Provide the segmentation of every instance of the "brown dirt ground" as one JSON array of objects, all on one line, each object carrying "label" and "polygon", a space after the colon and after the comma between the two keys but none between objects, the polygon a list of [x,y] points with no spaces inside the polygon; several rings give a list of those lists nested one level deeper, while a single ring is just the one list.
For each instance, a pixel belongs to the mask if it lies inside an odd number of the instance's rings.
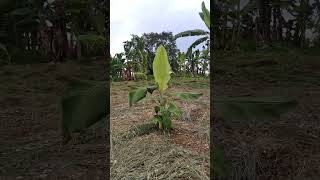
[{"label": "brown dirt ground", "polygon": [[64,91],[68,88],[66,78],[74,77],[82,79],[101,80],[105,80],[105,62],[102,60],[97,60],[87,63],[78,63],[72,62],[53,64],[12,65],[0,67],[0,124],[0,179],[82,179],[87,178],[106,179],[106,141],[102,135],[85,143],[78,141],[74,141],[64,146],[60,146],[61,139],[60,130],[61,111],[59,106],[60,98]]},{"label": "brown dirt ground", "polygon": [[[310,180],[319,179],[320,175],[320,88],[319,80],[320,78],[319,69],[320,65],[319,56],[304,56],[300,55],[294,56],[287,55],[283,56],[279,55],[267,57],[256,56],[253,58],[245,54],[243,58],[222,58],[215,66],[217,69],[214,82],[214,91],[215,95],[234,96],[244,95],[259,96],[287,96],[296,98],[299,104],[294,110],[282,117],[279,121],[263,123],[255,126],[253,125],[237,124],[227,125],[223,119],[215,119],[213,130],[215,139],[214,142],[223,146],[227,158],[232,164],[232,171],[230,179],[253,179],[266,180],[270,179],[277,180],[301,180],[299,179]],[[277,65],[249,68],[251,67],[240,68],[239,64],[252,64],[262,59],[279,62]]]}]

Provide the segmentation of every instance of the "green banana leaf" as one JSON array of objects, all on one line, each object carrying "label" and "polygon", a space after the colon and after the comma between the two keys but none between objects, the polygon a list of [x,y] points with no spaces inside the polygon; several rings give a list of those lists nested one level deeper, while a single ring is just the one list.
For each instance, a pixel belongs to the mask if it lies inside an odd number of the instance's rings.
[{"label": "green banana leaf", "polygon": [[61,104],[62,106],[62,133],[66,143],[68,141],[72,138],[72,133],[85,130],[96,123],[104,118],[109,115],[109,109],[108,105],[110,100],[109,92],[109,88],[107,88],[107,82],[101,82],[85,81],[75,80],[69,84],[72,84],[72,88],[68,90],[62,98]]},{"label": "green banana leaf", "polygon": [[143,87],[144,88],[140,88],[132,89],[129,93],[129,105],[130,107],[134,104],[138,102],[144,98],[146,97],[147,93],[147,88]]},{"label": "green banana leaf", "polygon": [[170,102],[168,107],[168,111],[174,115],[179,118],[181,118],[182,114],[182,112],[180,108],[173,102]]},{"label": "green banana leaf", "polygon": [[204,2],[203,1],[201,5],[202,7],[202,13],[198,13],[200,14],[200,16],[205,23],[208,29],[210,29],[210,13],[208,9],[206,7]]},{"label": "green banana leaf", "polygon": [[208,40],[210,38],[207,36],[205,37],[203,37],[198,39],[191,44],[187,51],[186,55],[189,56],[191,55],[192,51],[192,49],[196,47],[200,44]]},{"label": "green banana leaf", "polygon": [[138,102],[144,98],[146,97],[148,91],[150,94],[154,93],[152,92],[158,88],[158,86],[148,86],[146,87],[132,87],[129,93],[129,105],[130,107],[134,104]]},{"label": "green banana leaf", "polygon": [[222,118],[227,121],[251,121],[249,122],[276,120],[280,118],[280,115],[285,113],[294,108],[297,104],[296,100],[290,98],[282,97],[221,97],[217,96],[213,98],[213,104],[215,115]]},{"label": "green banana leaf", "polygon": [[178,93],[172,93],[168,95],[173,96],[174,96],[182,100],[188,101],[191,100],[195,100],[202,96],[203,95],[202,93],[192,92],[180,92]]},{"label": "green banana leaf", "polygon": [[210,32],[203,30],[199,29],[195,29],[193,30],[189,30],[179,33],[176,35],[174,37],[175,40],[182,37],[197,36],[208,35]]}]

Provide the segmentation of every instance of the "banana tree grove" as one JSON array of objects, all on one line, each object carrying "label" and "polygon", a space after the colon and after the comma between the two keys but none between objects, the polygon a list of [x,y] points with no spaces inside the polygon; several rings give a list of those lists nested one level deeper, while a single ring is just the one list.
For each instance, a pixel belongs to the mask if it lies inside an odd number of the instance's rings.
[{"label": "banana tree grove", "polygon": [[105,47],[106,43],[106,34],[105,23],[109,20],[106,16],[108,11],[106,4],[107,2],[103,0],[72,0],[68,1],[60,0],[28,0],[24,1],[12,0],[3,0],[0,4],[0,43],[7,50],[8,54],[37,52],[46,57],[48,61],[63,61],[67,58],[79,58],[83,55],[99,55],[108,54]]}]

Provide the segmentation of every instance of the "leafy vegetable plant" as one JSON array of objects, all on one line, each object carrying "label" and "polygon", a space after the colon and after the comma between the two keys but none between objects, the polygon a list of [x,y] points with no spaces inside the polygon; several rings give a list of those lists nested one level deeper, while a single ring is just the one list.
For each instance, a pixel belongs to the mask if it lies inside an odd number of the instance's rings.
[{"label": "leafy vegetable plant", "polygon": [[188,92],[180,93],[173,93],[169,94],[167,93],[168,85],[172,71],[168,60],[168,56],[166,50],[162,45],[157,50],[156,55],[153,62],[153,72],[155,81],[155,85],[148,86],[144,87],[136,87],[132,89],[129,93],[129,102],[130,108],[134,104],[146,97],[147,93],[153,94],[153,92],[157,90],[159,94],[154,100],[156,104],[154,108],[155,112],[153,119],[154,122],[158,124],[160,130],[161,129],[168,130],[172,129],[172,118],[174,117],[181,118],[182,113],[181,109],[177,106],[175,102],[170,100],[169,96],[175,96],[182,100],[197,99],[203,94],[199,93],[186,93]]}]

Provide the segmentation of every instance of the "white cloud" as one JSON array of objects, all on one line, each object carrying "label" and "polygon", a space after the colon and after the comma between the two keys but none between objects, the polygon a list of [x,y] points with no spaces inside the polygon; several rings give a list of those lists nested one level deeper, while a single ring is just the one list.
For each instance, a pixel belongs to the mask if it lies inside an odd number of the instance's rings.
[{"label": "white cloud", "polygon": [[[110,25],[111,31],[111,55],[123,51],[123,42],[130,39],[130,35],[133,34],[141,35],[143,33],[153,32],[172,31],[174,34],[185,30],[194,29],[207,29],[198,15],[201,10],[201,1],[197,0],[111,0],[110,5],[110,13],[111,21]],[[186,49],[186,43],[190,44],[190,40],[177,40],[178,48]],[[206,6],[209,10],[210,6],[210,0],[205,0]]]}]

